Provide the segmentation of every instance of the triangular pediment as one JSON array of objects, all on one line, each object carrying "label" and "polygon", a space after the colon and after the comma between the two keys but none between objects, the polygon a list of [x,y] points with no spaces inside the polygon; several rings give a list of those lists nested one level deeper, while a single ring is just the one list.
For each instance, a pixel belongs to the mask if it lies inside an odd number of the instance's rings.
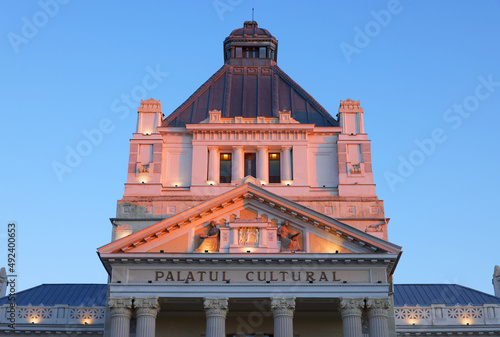
[{"label": "triangular pediment", "polygon": [[[342,222],[270,192],[250,183],[243,185],[133,234],[108,244],[98,249],[99,253],[201,253],[206,252],[229,253],[248,252],[263,253],[301,252],[312,253],[399,253],[401,247],[361,231]],[[279,228],[287,221],[289,225],[286,230]],[[212,230],[212,223],[217,226]]]}]

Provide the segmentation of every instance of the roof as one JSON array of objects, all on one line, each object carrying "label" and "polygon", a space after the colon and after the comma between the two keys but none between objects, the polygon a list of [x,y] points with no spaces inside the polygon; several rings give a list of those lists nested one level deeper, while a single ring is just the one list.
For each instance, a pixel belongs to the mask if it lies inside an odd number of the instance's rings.
[{"label": "roof", "polygon": [[405,306],[403,305],[413,306],[417,305],[422,306],[430,306],[431,304],[460,305],[482,305],[486,303],[491,304],[500,304],[500,298],[470,288],[455,284],[396,284],[394,287],[394,306]]},{"label": "roof", "polygon": [[276,65],[266,66],[236,66],[225,64],[184,102],[163,121],[162,126],[181,127],[187,124],[199,123],[209,117],[209,110],[221,110],[221,117],[243,117],[254,118],[258,116],[271,117],[279,117],[279,111],[286,110],[291,111],[291,117],[301,123],[327,127],[339,125],[338,121],[334,118],[311,96]]},{"label": "roof", "polygon": [[239,37],[243,38],[252,37],[256,37],[260,36],[267,37],[272,37],[272,36],[268,30],[261,28],[259,28],[257,22],[255,21],[245,21],[244,23],[244,27],[235,29],[230,33],[229,38],[234,37]]},{"label": "roof", "polygon": [[[43,284],[17,293],[15,301],[16,305],[21,306],[31,305],[36,306],[42,305],[47,306],[53,306],[59,304],[65,304],[71,306],[106,306],[107,284]],[[10,303],[7,296],[0,298],[0,305]]]},{"label": "roof", "polygon": [[[500,298],[464,286],[453,284],[395,284],[394,297],[394,302],[395,306],[402,306],[406,305],[413,306],[417,305],[424,306],[429,306],[432,304],[459,305],[481,305],[486,303],[491,304],[500,304]],[[44,305],[45,306],[52,306],[58,304],[66,304],[70,306],[106,306],[106,300],[107,284],[43,284],[17,293],[16,298],[16,304],[19,306],[25,306],[30,304],[34,306]],[[0,298],[0,305],[8,303],[8,296]]]}]

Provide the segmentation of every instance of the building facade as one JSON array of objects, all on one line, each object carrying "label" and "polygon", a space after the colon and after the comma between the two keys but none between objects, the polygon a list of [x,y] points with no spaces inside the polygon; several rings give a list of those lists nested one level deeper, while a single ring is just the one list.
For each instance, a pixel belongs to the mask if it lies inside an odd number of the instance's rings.
[{"label": "building facade", "polygon": [[383,203],[376,195],[371,163],[370,143],[364,130],[363,111],[359,102],[348,99],[341,101],[336,119],[277,66],[278,41],[267,31],[252,21],[233,31],[224,41],[224,65],[176,110],[164,118],[160,101],[152,99],[142,101],[138,113],[138,128],[131,141],[127,181],[123,198],[118,201],[116,218],[112,219],[114,241],[98,250],[101,259],[110,276],[108,304],[111,316],[105,332],[111,336],[128,336],[132,314],[136,317],[136,336],[332,336],[359,336],[365,328],[370,336],[396,336],[392,293],[392,277],[402,248],[389,242]]}]

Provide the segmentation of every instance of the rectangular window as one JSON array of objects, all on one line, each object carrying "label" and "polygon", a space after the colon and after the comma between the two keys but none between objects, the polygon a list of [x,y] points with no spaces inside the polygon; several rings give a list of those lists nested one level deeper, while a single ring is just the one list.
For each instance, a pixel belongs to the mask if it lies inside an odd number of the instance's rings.
[{"label": "rectangular window", "polygon": [[266,47],[260,47],[259,50],[259,58],[266,58],[267,54],[266,56],[267,51],[266,53]]},{"label": "rectangular window", "polygon": [[242,49],[241,47],[237,47],[236,50],[235,57],[237,58],[241,58],[242,56]]},{"label": "rectangular window", "polygon": [[245,153],[244,156],[244,176],[251,176],[255,178],[256,176],[256,154],[254,153]]},{"label": "rectangular window", "polygon": [[232,168],[231,163],[231,154],[229,153],[221,153],[220,156],[220,178],[219,182],[222,183],[231,183],[231,172]]},{"label": "rectangular window", "polygon": [[269,153],[269,183],[281,183],[280,168],[280,153]]}]

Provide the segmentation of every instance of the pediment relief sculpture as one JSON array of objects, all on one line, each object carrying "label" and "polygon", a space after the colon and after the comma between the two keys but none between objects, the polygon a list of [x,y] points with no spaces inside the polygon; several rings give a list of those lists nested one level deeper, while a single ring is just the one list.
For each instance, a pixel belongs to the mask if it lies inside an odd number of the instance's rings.
[{"label": "pediment relief sculpture", "polygon": [[279,228],[277,233],[280,238],[281,246],[281,251],[300,251],[301,249],[300,245],[299,238],[300,233],[293,231],[289,228],[289,223],[287,219]]},{"label": "pediment relief sculpture", "polygon": [[211,221],[209,225],[208,231],[204,234],[200,234],[200,243],[198,247],[194,252],[214,252],[218,251],[219,241],[219,235],[220,231],[215,222],[216,221]]}]

